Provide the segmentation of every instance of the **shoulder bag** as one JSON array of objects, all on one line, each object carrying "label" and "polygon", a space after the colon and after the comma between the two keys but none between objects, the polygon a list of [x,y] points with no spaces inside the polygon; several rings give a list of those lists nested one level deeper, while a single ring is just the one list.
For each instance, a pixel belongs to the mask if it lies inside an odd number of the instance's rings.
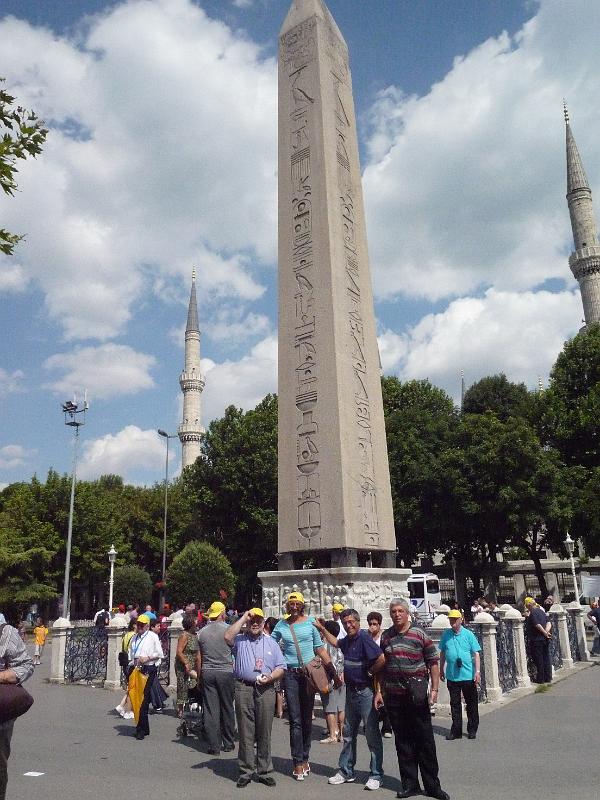
[{"label": "shoulder bag", "polygon": [[[13,720],[26,713],[34,702],[33,698],[20,684],[4,683],[0,683],[0,723],[4,723]],[[5,626],[3,623],[0,627],[0,637]],[[6,667],[10,670],[10,664]]]},{"label": "shoulder bag", "polygon": [[330,690],[329,680],[320,657],[313,658],[308,664],[304,664],[295,631],[293,625],[289,625],[290,629],[295,646],[299,664],[307,679],[310,687],[313,691],[317,691],[322,694],[328,694]]}]

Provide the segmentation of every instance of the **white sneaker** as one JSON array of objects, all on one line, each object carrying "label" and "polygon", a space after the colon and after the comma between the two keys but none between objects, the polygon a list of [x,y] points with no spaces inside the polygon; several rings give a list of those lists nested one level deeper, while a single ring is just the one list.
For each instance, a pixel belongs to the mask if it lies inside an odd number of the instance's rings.
[{"label": "white sneaker", "polygon": [[124,708],[120,705],[115,706],[115,710],[121,717],[125,717],[125,712]]},{"label": "white sneaker", "polygon": [[124,712],[123,717],[125,719],[134,719],[134,713],[131,711],[127,712]]},{"label": "white sneaker", "polygon": [[392,738],[393,735],[392,732],[386,731],[383,735],[384,738]]},{"label": "white sneaker", "polygon": [[371,791],[380,789],[380,780],[370,776],[365,785],[365,790],[369,790]]},{"label": "white sneaker", "polygon": [[348,778],[338,771],[337,773],[332,776],[327,780],[330,785],[340,785],[346,783],[354,782],[356,778],[352,777]]}]

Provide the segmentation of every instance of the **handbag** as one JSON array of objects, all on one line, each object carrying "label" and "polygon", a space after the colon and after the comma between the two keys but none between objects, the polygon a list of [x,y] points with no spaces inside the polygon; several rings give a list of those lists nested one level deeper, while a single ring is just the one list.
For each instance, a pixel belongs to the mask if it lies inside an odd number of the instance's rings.
[{"label": "handbag", "polygon": [[310,687],[313,691],[317,691],[322,694],[328,694],[330,691],[329,679],[325,671],[322,661],[320,657],[316,657],[306,664],[304,664],[294,628],[293,625],[289,625],[296,649],[299,664],[308,681]]},{"label": "handbag", "polygon": [[[34,702],[33,697],[20,684],[2,683],[0,686],[0,723],[4,723],[13,720],[26,713]],[[5,626],[5,623],[0,626],[0,636]]]},{"label": "handbag", "polygon": [[128,666],[129,662],[128,654],[126,651],[122,650],[118,653],[118,662],[120,667],[125,668]]},{"label": "handbag", "polygon": [[420,707],[429,703],[428,677],[418,676],[412,676],[404,681],[404,684],[410,699],[415,706]]}]

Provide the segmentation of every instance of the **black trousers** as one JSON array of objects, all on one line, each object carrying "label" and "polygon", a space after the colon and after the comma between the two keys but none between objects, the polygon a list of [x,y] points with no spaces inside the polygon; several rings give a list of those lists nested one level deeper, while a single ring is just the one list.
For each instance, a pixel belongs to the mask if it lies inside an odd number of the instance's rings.
[{"label": "black trousers", "polygon": [[536,667],[536,675],[537,683],[550,683],[552,679],[552,668],[550,652],[550,639],[531,639],[530,644],[531,655]]},{"label": "black trousers", "polygon": [[233,672],[228,670],[221,670],[207,669],[202,671],[202,685],[205,735],[210,749],[215,753],[219,753],[223,747],[231,751],[235,745],[235,714],[234,709],[235,687]]},{"label": "black trousers", "polygon": [[148,675],[148,679],[145,685],[143,699],[139,714],[139,718],[136,730],[146,735],[150,734],[148,715],[148,710],[151,698],[152,685],[156,679],[158,668],[152,665],[148,665],[144,667],[144,673]]},{"label": "black trousers", "polygon": [[451,732],[457,736],[462,736],[462,717],[461,694],[464,698],[466,703],[467,723],[467,734],[473,734],[477,733],[479,722],[477,687],[474,680],[468,681],[452,681],[448,680],[447,685],[450,697],[450,701],[452,721]]},{"label": "black trousers", "polygon": [[429,707],[428,703],[417,708],[408,698],[396,698],[394,705],[387,705],[389,717],[394,734],[401,781],[403,790],[416,789],[419,785],[419,770],[420,772],[424,791],[428,794],[438,794],[441,789],[438,776],[439,770]]}]

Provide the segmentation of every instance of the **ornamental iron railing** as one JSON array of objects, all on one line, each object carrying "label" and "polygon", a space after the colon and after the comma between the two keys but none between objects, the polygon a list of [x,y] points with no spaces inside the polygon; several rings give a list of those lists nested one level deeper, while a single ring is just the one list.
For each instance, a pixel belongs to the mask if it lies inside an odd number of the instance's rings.
[{"label": "ornamental iron railing", "polygon": [[517,678],[517,668],[515,651],[514,634],[513,624],[511,620],[503,620],[499,619],[496,629],[496,647],[500,685],[503,693],[507,693],[516,688],[518,683]]},{"label": "ornamental iron railing", "polygon": [[581,661],[581,655],[580,651],[576,625],[575,622],[574,615],[567,610],[566,618],[571,654],[573,661]]},{"label": "ornamental iron railing", "polygon": [[473,632],[477,639],[480,647],[480,683],[478,687],[478,702],[480,703],[487,702],[486,677],[485,668],[485,662],[483,644],[482,628],[481,625],[474,623],[470,623],[465,626],[466,627]]},{"label": "ornamental iron railing", "polygon": [[86,627],[73,627],[66,632],[64,668],[64,681],[69,682],[83,681],[89,683],[96,681],[102,682],[106,679],[107,667],[108,637],[105,627],[90,626]]}]

